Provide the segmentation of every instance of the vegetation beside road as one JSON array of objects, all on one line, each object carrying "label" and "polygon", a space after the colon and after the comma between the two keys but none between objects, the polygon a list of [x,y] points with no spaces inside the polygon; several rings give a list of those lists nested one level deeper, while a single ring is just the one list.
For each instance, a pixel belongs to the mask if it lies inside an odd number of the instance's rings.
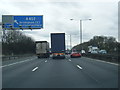
[{"label": "vegetation beside road", "polygon": [[106,50],[108,54],[118,54],[120,51],[120,43],[116,41],[117,40],[113,37],[99,36],[94,36],[92,40],[91,38],[88,42],[85,42],[81,44],[74,46],[73,49],[75,49],[80,52],[82,49],[86,51],[87,53],[88,49],[88,46],[95,46],[99,48],[101,50],[102,49]]},{"label": "vegetation beside road", "polygon": [[25,35],[21,32],[19,31],[7,31],[4,35],[3,37],[2,35],[2,54],[5,56],[11,55],[11,56],[15,55],[19,55],[30,54],[35,53],[35,42],[32,38]]},{"label": "vegetation beside road", "polygon": [[[119,61],[120,55],[120,43],[116,41],[117,40],[113,37],[99,36],[94,36],[92,40],[91,38],[88,42],[85,42],[81,44],[74,46],[73,49],[77,50],[79,53],[82,49],[86,51],[86,53],[81,55],[83,55],[83,56],[91,58],[96,59],[107,61],[109,62],[120,63],[120,59]],[[106,54],[102,54],[98,53],[95,54],[91,53],[88,52],[88,46],[95,46],[99,48],[99,50],[105,50],[108,52]]]}]

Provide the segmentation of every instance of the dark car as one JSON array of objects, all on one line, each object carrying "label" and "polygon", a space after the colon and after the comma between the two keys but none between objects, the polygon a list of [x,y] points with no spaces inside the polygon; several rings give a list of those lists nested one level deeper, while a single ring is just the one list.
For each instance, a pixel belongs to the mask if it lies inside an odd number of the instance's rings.
[{"label": "dark car", "polygon": [[81,54],[77,52],[72,52],[70,56],[72,58],[77,57],[81,57]]}]

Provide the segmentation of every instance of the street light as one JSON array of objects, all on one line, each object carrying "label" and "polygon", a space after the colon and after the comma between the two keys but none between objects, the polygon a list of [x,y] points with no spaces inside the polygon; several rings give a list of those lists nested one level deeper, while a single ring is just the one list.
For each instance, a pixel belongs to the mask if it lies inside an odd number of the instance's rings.
[{"label": "street light", "polygon": [[[80,19],[80,44],[82,44],[82,21],[91,20],[93,19]],[[75,19],[71,19],[69,20],[73,20]]]},{"label": "street light", "polygon": [[70,36],[70,49],[72,49],[72,35],[78,35],[76,34],[65,34]]},{"label": "street light", "polygon": [[82,45],[82,21],[89,20],[93,20],[91,19],[80,19],[80,42]]}]

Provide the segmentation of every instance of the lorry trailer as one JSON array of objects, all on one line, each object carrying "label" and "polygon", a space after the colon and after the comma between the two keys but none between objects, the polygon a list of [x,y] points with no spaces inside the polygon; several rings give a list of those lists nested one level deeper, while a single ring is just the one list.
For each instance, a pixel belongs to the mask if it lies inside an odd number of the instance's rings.
[{"label": "lorry trailer", "polygon": [[52,58],[55,59],[56,58],[60,58],[64,59],[65,57],[65,33],[51,33],[51,46]]},{"label": "lorry trailer", "polygon": [[36,41],[36,54],[38,58],[48,58],[50,56],[49,51],[49,43],[46,41]]}]

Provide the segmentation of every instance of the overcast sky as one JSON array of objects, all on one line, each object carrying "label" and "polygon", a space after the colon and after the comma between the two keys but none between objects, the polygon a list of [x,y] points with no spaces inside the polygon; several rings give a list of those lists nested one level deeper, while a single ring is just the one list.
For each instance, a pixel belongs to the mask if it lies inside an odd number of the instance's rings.
[{"label": "overcast sky", "polygon": [[[66,44],[70,44],[69,40],[70,40],[69,36],[71,33],[72,37],[72,46],[73,46],[79,43],[79,23],[80,19],[87,19],[91,18],[93,20],[89,21],[90,20],[83,21],[82,25],[83,35],[83,42],[89,41],[89,40],[93,38],[93,36],[101,36],[99,35],[108,36],[112,36],[116,38],[118,41],[118,1],[120,0],[59,0],[61,1],[57,0],[1,0],[0,3],[0,12],[1,18],[0,16],[0,21],[2,21],[2,15],[43,15],[44,23],[44,27],[43,29],[33,30],[26,30],[22,32],[38,41],[46,41],[50,42],[50,33],[64,32],[65,33],[69,35],[66,35]],[[75,20],[70,20],[72,18]]]}]

